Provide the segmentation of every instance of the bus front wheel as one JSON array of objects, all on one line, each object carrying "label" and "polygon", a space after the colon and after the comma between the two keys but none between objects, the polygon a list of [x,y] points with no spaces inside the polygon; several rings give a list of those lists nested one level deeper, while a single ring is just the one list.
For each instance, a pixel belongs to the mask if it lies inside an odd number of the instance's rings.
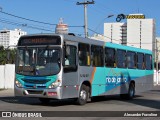
[{"label": "bus front wheel", "polygon": [[86,104],[87,101],[89,97],[89,87],[83,84],[81,87],[79,94],[79,97],[77,99],[77,104],[82,105]]}]

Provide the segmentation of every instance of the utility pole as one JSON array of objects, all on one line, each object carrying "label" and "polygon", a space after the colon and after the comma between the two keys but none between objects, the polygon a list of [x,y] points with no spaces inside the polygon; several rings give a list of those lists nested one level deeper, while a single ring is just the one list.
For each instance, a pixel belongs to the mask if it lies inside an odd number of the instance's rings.
[{"label": "utility pole", "polygon": [[85,38],[88,38],[88,25],[87,12],[87,5],[90,4],[94,4],[95,3],[94,0],[92,0],[92,2],[85,0],[84,1],[84,2],[79,3],[81,2],[77,2],[76,6],[77,5],[84,5],[84,26]]}]

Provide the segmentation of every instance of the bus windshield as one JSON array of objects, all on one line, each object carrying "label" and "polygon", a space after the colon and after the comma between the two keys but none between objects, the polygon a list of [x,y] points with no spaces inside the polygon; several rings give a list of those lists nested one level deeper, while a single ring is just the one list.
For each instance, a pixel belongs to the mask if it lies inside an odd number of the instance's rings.
[{"label": "bus windshield", "polygon": [[45,47],[19,47],[17,51],[16,71],[16,73],[25,75],[36,76],[44,76],[56,74],[60,71],[60,48],[56,48],[52,47],[49,48]]}]

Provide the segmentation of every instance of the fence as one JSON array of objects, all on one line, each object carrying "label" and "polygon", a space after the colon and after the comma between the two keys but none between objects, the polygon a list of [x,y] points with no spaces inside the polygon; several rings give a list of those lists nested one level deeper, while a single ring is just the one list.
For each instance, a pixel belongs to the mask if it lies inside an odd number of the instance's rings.
[{"label": "fence", "polygon": [[[14,86],[15,72],[15,65],[13,64],[8,64],[4,65],[0,65],[0,89],[5,89],[12,88],[13,90]],[[160,85],[160,71],[158,72],[154,71],[154,85]]]},{"label": "fence", "polygon": [[15,65],[13,64],[7,64],[5,65],[0,65],[0,89],[5,89],[12,88],[13,89],[14,88],[14,84],[15,72]]}]

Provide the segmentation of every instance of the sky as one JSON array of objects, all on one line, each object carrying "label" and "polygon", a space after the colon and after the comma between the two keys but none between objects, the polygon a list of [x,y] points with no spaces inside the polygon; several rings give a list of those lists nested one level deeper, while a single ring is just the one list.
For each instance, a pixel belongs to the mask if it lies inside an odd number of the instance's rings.
[{"label": "sky", "polygon": [[[25,31],[29,34],[42,33],[51,33],[55,31],[55,25],[53,25],[58,23],[60,18],[63,18],[64,22],[70,26],[69,28],[69,32],[80,36],[84,36],[84,28],[81,26],[84,26],[84,7],[81,5],[76,5],[77,2],[84,2],[84,0],[0,0],[0,29],[13,29],[17,28],[21,29]],[[103,34],[104,29],[103,27],[103,23],[106,22],[116,22],[116,18],[118,14],[126,14],[124,15],[139,13],[145,14],[146,18],[151,18],[155,19],[156,23],[156,32],[157,36],[160,36],[160,0],[94,0],[95,4],[88,5],[88,20],[89,36],[93,35],[94,33],[98,33]],[[114,15],[113,17],[109,18],[106,17],[109,15]],[[42,22],[48,23],[50,24],[42,24]],[[120,21],[125,23],[125,20]],[[87,1],[91,1],[93,0],[89,0]],[[8,14],[3,14],[6,13]],[[26,19],[21,19],[24,18]],[[35,21],[37,22],[32,22]]]}]

